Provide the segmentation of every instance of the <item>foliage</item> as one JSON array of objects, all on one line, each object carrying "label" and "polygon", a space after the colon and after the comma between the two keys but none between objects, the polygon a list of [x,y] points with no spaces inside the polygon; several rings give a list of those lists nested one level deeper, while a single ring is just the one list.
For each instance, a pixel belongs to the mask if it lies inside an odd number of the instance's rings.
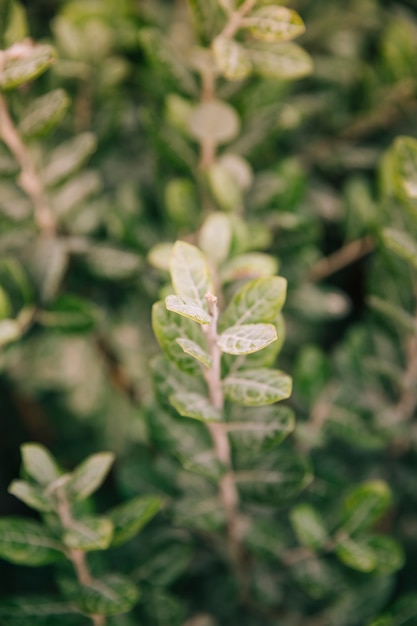
[{"label": "foliage", "polygon": [[[115,1],[65,0],[58,5],[0,0],[0,376],[3,482],[0,500],[1,624],[157,626],[277,626],[410,626],[416,622],[417,604],[413,565],[416,549],[416,394],[417,142],[415,135],[417,18],[412,2],[368,0],[295,0],[285,3],[261,0]],[[21,447],[21,478],[16,479],[19,443]],[[23,572],[19,585],[13,585],[14,571]],[[37,512],[33,519],[18,500]]]}]

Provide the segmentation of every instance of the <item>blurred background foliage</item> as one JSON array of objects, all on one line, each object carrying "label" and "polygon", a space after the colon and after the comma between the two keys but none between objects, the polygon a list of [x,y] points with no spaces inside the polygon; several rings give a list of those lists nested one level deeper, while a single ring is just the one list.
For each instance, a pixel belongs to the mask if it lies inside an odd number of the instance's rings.
[{"label": "blurred background foliage", "polygon": [[[40,0],[23,3],[14,0],[3,40],[4,49],[27,36],[54,47],[58,58],[40,78],[6,94],[10,109],[41,176],[61,235],[51,239],[38,232],[31,203],[16,183],[18,168],[8,149],[0,143],[0,371],[0,513],[29,513],[6,490],[19,468],[19,443],[33,439],[51,448],[63,466],[72,467],[87,455],[102,449],[115,451],[118,459],[101,495],[100,507],[137,494],[156,493],[170,500],[200,488],[170,452],[165,411],[155,414],[149,361],[158,351],[151,329],[150,310],[168,281],[160,245],[196,232],[213,207],[230,214],[231,205],[240,207],[232,217],[235,249],[242,251],[264,251],[276,259],[290,290],[285,308],[286,338],[278,364],[294,376],[294,392],[290,402],[298,420],[291,446],[307,459],[314,477],[296,504],[281,503],[274,514],[274,527],[265,513],[248,539],[248,548],[261,557],[254,575],[255,596],[264,609],[263,617],[229,606],[231,583],[222,564],[200,538],[206,531],[190,532],[179,509],[174,527],[162,515],[142,541],[114,556],[148,589],[140,615],[145,625],[182,625],[194,609],[215,615],[191,624],[268,624],[409,626],[417,623],[417,593],[414,569],[417,556],[416,387],[417,367],[416,308],[416,143],[394,142],[397,136],[416,137],[417,85],[417,4],[412,0],[294,0],[285,4],[299,12],[308,28],[299,41],[313,58],[313,73],[293,82],[255,75],[242,82],[220,81],[219,96],[231,104],[241,117],[241,132],[220,154],[235,153],[247,160],[233,171],[224,164],[209,180],[205,206],[201,206],[198,148],[185,123],[200,92],[197,77],[190,66],[189,48],[193,41],[192,19],[186,1],[137,0]],[[336,557],[321,541],[304,537],[302,519],[333,532],[345,514],[352,484],[370,484],[384,479],[392,491],[392,506],[376,528],[398,539],[406,555],[405,565],[394,575],[403,557],[385,546],[387,563],[371,562],[366,548]],[[2,595],[54,587],[49,569],[36,578],[31,570],[0,563]],[[215,1],[188,3],[207,12],[197,27],[202,45],[221,29],[222,14]],[[113,618],[121,626],[140,622]]]}]

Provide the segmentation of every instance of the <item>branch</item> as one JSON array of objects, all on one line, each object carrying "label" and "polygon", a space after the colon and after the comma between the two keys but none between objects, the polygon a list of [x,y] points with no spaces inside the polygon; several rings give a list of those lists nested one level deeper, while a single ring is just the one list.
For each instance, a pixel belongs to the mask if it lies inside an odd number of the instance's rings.
[{"label": "branch", "polygon": [[[236,485],[232,466],[231,451],[225,423],[208,423],[207,427],[211,435],[218,460],[226,468],[226,472],[219,482],[220,497],[226,514],[229,555],[231,560],[241,581],[243,582],[243,554],[241,540],[241,522],[238,509],[239,505],[239,497]],[[208,386],[210,401],[217,408],[222,411],[224,407],[224,397],[221,378],[221,351],[218,345],[217,323],[218,315],[217,298],[211,294],[207,294],[206,298],[208,302],[210,315],[212,319],[211,323],[203,327],[206,337],[209,351],[212,358],[212,368],[204,370],[204,376]]]},{"label": "branch", "polygon": [[334,253],[320,260],[311,267],[309,274],[310,281],[319,282],[370,253],[375,247],[375,243],[372,237],[368,235],[347,244]]},{"label": "branch", "polygon": [[49,204],[41,180],[36,171],[33,161],[29,152],[22,140],[11,118],[5,98],[0,93],[0,138],[7,146],[14,156],[20,167],[21,171],[17,182],[31,199],[34,207],[34,215],[35,221],[41,233],[48,236],[53,236],[56,232],[56,221],[52,209]]},{"label": "branch", "polygon": [[[72,548],[67,551],[67,556],[72,563],[78,580],[81,585],[90,586],[94,581],[89,569],[85,553],[81,550]],[[58,516],[64,529],[69,529],[73,526],[74,522],[72,515],[70,504],[64,491],[61,487],[56,490],[58,504],[57,509]],[[106,615],[93,614],[89,616],[94,626],[105,626],[106,622]]]}]

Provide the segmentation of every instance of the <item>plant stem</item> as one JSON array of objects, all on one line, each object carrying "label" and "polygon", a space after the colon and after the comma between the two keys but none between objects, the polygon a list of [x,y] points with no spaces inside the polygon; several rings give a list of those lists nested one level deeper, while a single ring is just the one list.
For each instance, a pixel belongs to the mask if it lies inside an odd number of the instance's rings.
[{"label": "plant stem", "polygon": [[333,274],[370,253],[374,249],[375,245],[373,238],[369,235],[351,242],[327,257],[321,259],[311,267],[309,274],[309,278],[313,281],[318,282]]},{"label": "plant stem", "polygon": [[[89,569],[85,553],[81,550],[73,548],[67,550],[67,556],[72,563],[78,580],[81,585],[90,586],[94,581]],[[58,487],[57,492],[57,503],[58,501],[57,511],[59,518],[64,529],[70,529],[74,524],[74,520],[72,516],[71,506],[63,489]],[[106,622],[106,615],[93,614],[89,616],[94,626],[105,626]]]},{"label": "plant stem", "polygon": [[34,208],[34,218],[39,230],[43,235],[52,236],[56,234],[56,221],[46,196],[42,182],[36,171],[32,158],[27,148],[21,138],[11,118],[5,98],[0,93],[0,138],[7,146],[16,159],[20,167],[21,171],[18,180],[20,186],[32,200]]},{"label": "plant stem", "polygon": [[[230,559],[241,581],[243,581],[243,554],[241,540],[241,526],[239,512],[239,497],[233,471],[230,444],[225,423],[208,423],[207,427],[212,438],[217,457],[226,470],[219,483],[220,497],[226,514],[228,545]],[[211,323],[203,327],[205,333],[210,354],[212,358],[212,367],[203,371],[208,386],[210,402],[222,412],[224,408],[224,397],[221,378],[221,351],[218,345],[217,323],[218,315],[217,298],[211,294],[207,294],[206,298],[208,302],[209,312],[212,318]]]}]

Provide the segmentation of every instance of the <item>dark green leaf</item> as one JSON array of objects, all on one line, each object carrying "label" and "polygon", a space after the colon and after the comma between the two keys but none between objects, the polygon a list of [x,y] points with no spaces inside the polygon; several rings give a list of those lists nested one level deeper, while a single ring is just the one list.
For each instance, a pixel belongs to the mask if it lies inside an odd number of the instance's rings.
[{"label": "dark green leaf", "polygon": [[132,499],[112,509],[108,514],[114,526],[114,533],[112,541],[112,545],[118,546],[128,541],[133,537],[157,514],[161,507],[162,503],[160,498],[153,496],[141,496]]},{"label": "dark green leaf", "polygon": [[0,519],[0,557],[13,563],[30,566],[40,566],[53,562],[62,558],[61,546],[40,523],[22,518],[10,517]]},{"label": "dark green leaf", "polygon": [[139,592],[136,586],[127,578],[120,575],[108,575],[99,580],[95,580],[89,585],[84,585],[79,587],[75,596],[75,601],[81,610],[88,614],[110,615],[114,615],[130,611],[135,605],[139,598]]}]

